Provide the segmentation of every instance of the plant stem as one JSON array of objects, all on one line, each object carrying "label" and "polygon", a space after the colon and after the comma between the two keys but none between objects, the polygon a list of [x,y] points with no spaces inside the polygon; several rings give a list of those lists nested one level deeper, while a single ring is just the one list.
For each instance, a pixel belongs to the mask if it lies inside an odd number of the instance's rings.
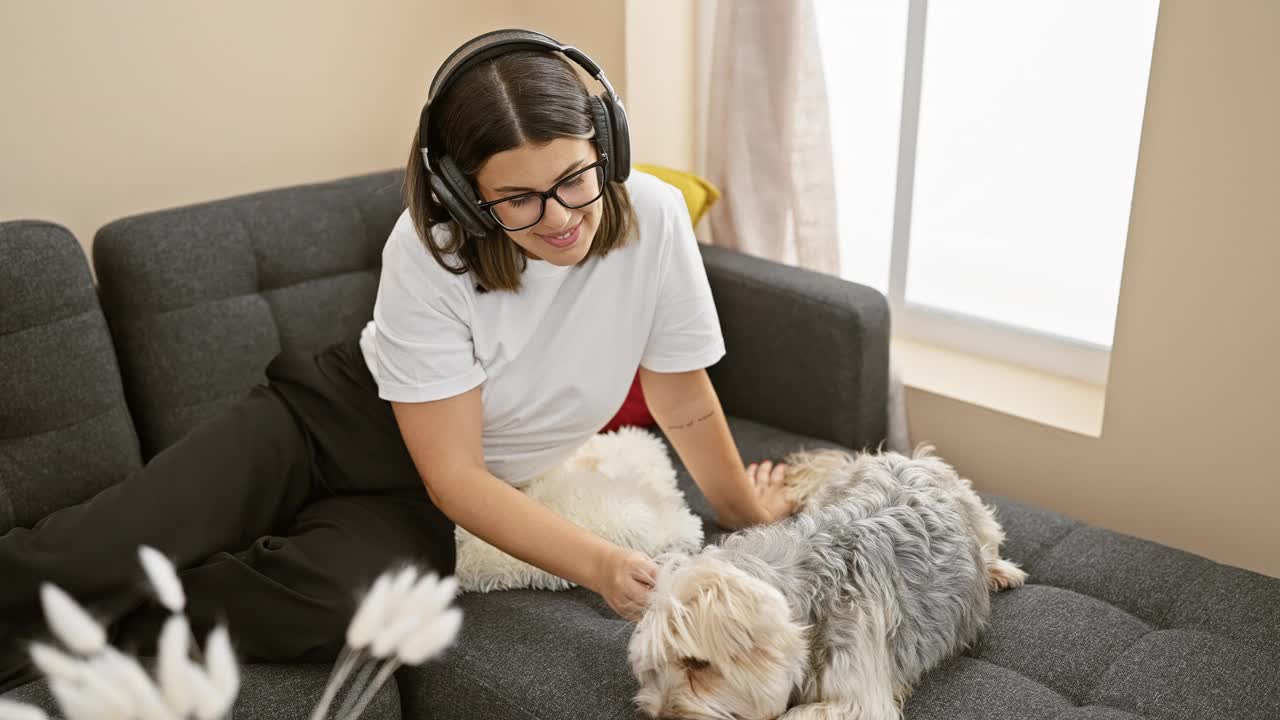
[{"label": "plant stem", "polygon": [[313,711],[310,720],[323,720],[337,692],[349,674],[353,666],[363,658],[363,650],[354,653],[349,646],[344,645],[343,649],[333,667],[323,695]]},{"label": "plant stem", "polygon": [[342,720],[356,720],[389,677],[401,664],[398,660],[393,659],[385,662],[378,674],[358,702],[350,714]]},{"label": "plant stem", "polygon": [[345,717],[351,707],[366,684],[370,674],[378,663],[376,659],[371,658],[368,662],[365,662],[354,679],[341,707],[336,715],[340,718]]}]

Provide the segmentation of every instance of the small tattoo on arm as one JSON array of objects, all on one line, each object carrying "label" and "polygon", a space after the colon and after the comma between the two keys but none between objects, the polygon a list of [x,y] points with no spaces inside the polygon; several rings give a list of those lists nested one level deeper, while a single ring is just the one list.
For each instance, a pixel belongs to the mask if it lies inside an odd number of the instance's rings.
[{"label": "small tattoo on arm", "polygon": [[714,410],[696,419],[683,424],[671,426],[667,429],[672,430],[687,429],[695,424],[706,420],[714,416]]}]

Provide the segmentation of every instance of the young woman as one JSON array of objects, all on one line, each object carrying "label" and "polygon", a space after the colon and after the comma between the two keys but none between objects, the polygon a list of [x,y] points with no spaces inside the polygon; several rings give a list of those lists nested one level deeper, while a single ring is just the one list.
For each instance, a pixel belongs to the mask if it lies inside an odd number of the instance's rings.
[{"label": "young woman", "polygon": [[[524,483],[562,462],[611,419],[638,371],[649,409],[727,528],[771,521],[792,512],[778,490],[782,465],[743,466],[705,368],[725,355],[720,327],[681,193],[649,175],[630,173],[625,117],[603,74],[584,55],[535,32],[500,31],[475,38],[451,55],[435,78],[404,178],[408,206],[387,240],[373,318],[361,335],[312,355],[280,353],[267,368],[267,380],[233,408],[199,426],[123,482],[82,503],[0,537],[0,690],[32,677],[20,642],[38,634],[38,586],[45,579],[57,583],[117,623],[117,640],[148,650],[162,615],[148,606],[135,559],[138,543],[154,545],[175,560],[188,593],[188,615],[196,628],[227,621],[241,653],[257,661],[326,660],[335,656],[361,587],[397,559],[410,559],[451,574],[454,522],[513,556],[599,593],[619,615],[633,620],[643,610],[655,565],[645,554],[614,545],[548,510],[519,490]],[[581,64],[605,85],[605,96],[591,97],[566,56]]]}]

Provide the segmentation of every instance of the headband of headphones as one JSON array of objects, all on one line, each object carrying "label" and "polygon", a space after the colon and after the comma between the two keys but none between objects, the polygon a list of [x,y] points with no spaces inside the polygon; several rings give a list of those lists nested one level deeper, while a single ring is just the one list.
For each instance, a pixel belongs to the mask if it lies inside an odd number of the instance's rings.
[{"label": "headband of headphones", "polygon": [[442,64],[431,83],[427,100],[420,113],[419,132],[420,148],[428,173],[439,171],[428,148],[430,135],[429,115],[432,104],[446,93],[467,70],[487,60],[518,50],[537,50],[561,53],[577,64],[604,87],[607,110],[612,114],[607,118],[610,127],[596,128],[598,134],[603,134],[612,140],[614,156],[610,158],[611,178],[618,181],[625,180],[630,170],[629,141],[623,104],[600,67],[584,53],[575,47],[562,44],[548,36],[534,31],[519,29],[502,29],[485,33],[468,41],[451,53]]}]

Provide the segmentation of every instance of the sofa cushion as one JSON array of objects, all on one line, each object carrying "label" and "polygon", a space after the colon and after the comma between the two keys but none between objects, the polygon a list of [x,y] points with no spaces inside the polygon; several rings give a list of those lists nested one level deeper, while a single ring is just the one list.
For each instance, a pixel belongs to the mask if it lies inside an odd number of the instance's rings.
[{"label": "sofa cushion", "polygon": [[29,527],[52,511],[84,500],[116,482],[141,465],[137,441],[121,385],[115,355],[84,252],[70,232],[58,225],[33,221],[0,222],[0,510],[0,535],[14,527]]},{"label": "sofa cushion", "polygon": [[[976,645],[927,674],[905,706],[905,716],[913,720],[1002,719],[1131,720],[1135,718],[1273,720],[1280,715],[1280,581],[1124,535],[1099,529],[999,496],[983,496],[996,509],[1009,537],[1003,553],[1032,573],[1027,586],[994,595],[992,625]],[[616,616],[596,593],[577,587],[567,592],[515,591],[463,595],[459,601],[466,615],[459,644],[439,662],[399,671],[405,714],[410,717],[571,719],[642,718],[629,704],[637,688],[625,659],[632,625]],[[729,425],[745,462],[781,458],[798,447],[836,447],[830,443],[731,416]],[[702,517],[709,542],[719,540],[724,531],[709,521],[710,507],[667,443],[689,505]]]},{"label": "sofa cushion", "polygon": [[401,172],[386,172],[324,183],[280,189],[125,218],[106,225],[97,233],[93,251],[104,308],[114,337],[129,403],[134,409],[144,457],[149,458],[204,420],[225,408],[263,379],[266,365],[282,348],[314,350],[355,335],[372,316],[383,246],[401,209]]},{"label": "sofa cushion", "polygon": [[992,625],[973,649],[927,676],[908,703],[908,717],[1007,718],[1280,718],[1280,581],[1144,540],[1090,526],[1003,497],[984,496],[996,509],[1008,536],[1004,554],[1031,573],[1026,587],[994,595]]},{"label": "sofa cushion", "polygon": [[[274,720],[306,720],[320,698],[327,683],[332,666],[322,664],[252,664],[241,667],[241,691],[229,718],[270,718]],[[401,717],[399,691],[396,681],[392,678],[376,693],[363,713],[361,718],[397,720]],[[4,695],[4,699],[35,705],[43,709],[53,717],[57,717],[57,706],[46,681],[41,680],[23,686]],[[346,695],[339,694],[330,710],[331,716],[339,707]]]}]

